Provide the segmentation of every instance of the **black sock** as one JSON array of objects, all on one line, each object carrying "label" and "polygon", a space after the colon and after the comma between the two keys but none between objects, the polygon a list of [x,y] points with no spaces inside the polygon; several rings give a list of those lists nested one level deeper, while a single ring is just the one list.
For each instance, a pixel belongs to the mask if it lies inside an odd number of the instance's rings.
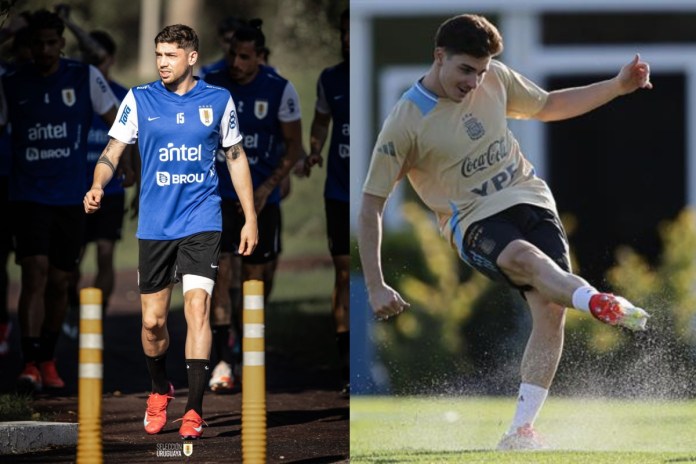
[{"label": "black sock", "polygon": [[39,337],[26,337],[22,336],[21,339],[21,345],[23,357],[25,363],[33,362],[37,361],[40,349],[41,342]]},{"label": "black sock", "polygon": [[232,360],[231,351],[229,346],[230,328],[230,324],[226,325],[217,325],[212,327],[212,348],[218,362],[223,360],[229,364],[232,364]]},{"label": "black sock", "polygon": [[41,337],[40,346],[37,357],[37,361],[40,362],[49,361],[54,359],[55,348],[57,343],[60,332],[55,332],[44,329],[42,329],[41,333]]},{"label": "black sock", "polygon": [[186,359],[186,364],[189,390],[187,403],[185,409],[185,413],[192,409],[195,410],[198,415],[202,417],[202,406],[203,396],[208,378],[209,368],[209,361],[205,359]]},{"label": "black sock", "polygon": [[169,391],[169,383],[166,372],[166,357],[167,353],[166,352],[156,357],[150,357],[145,355],[147,365],[152,381],[152,393],[165,394]]},{"label": "black sock", "polygon": [[349,383],[350,375],[350,331],[336,333],[336,338],[338,349],[339,359],[341,372],[341,376],[343,383]]}]

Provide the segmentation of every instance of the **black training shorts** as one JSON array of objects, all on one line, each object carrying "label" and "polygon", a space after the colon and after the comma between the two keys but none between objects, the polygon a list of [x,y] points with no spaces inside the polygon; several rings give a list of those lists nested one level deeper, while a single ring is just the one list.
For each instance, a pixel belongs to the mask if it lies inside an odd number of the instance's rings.
[{"label": "black training shorts", "polygon": [[172,284],[179,282],[182,275],[189,274],[208,278],[215,281],[217,276],[221,235],[219,231],[203,232],[175,240],[139,240],[139,252],[138,283],[141,294],[148,294],[157,292]]},{"label": "black training shorts", "polygon": [[[244,264],[263,264],[273,261],[281,253],[281,213],[279,204],[266,204],[262,210],[257,216],[258,238],[258,244],[252,255],[242,257]],[[222,205],[223,229],[221,251],[227,253],[232,253],[236,255],[239,248],[241,232],[245,222],[245,216],[238,201],[223,198]]]},{"label": "black training shorts", "polygon": [[331,256],[350,255],[349,246],[349,204],[350,203],[326,198],[325,201],[325,208],[327,227],[328,245]]},{"label": "black training shorts", "polygon": [[95,213],[87,215],[86,224],[85,243],[89,243],[98,240],[103,240],[116,241],[121,240],[125,209],[125,193],[105,195],[102,199],[100,208]]},{"label": "black training shorts", "polygon": [[559,219],[555,213],[547,209],[527,204],[519,204],[494,215],[474,223],[467,229],[461,246],[460,255],[467,264],[493,280],[506,282],[522,291],[532,290],[528,286],[520,287],[514,284],[505,276],[496,263],[499,255],[510,242],[521,239],[533,244],[549,257],[565,271],[570,272],[571,268],[569,256],[568,241],[565,231]]},{"label": "black training shorts", "polygon": [[20,263],[23,258],[40,255],[48,256],[50,265],[67,272],[71,272],[76,269],[83,244],[85,221],[86,215],[82,204],[65,206],[48,205],[31,202],[11,202],[11,219],[15,241],[15,248],[16,262]]}]

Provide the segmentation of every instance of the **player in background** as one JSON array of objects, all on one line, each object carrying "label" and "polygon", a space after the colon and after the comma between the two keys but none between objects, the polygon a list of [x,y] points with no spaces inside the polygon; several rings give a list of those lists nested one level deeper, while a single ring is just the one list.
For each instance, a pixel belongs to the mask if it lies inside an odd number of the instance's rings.
[{"label": "player in background", "polygon": [[142,307],[142,344],[152,384],[143,424],[147,434],[158,434],[166,423],[168,404],[175,393],[165,370],[169,340],[167,317],[174,284],[181,280],[184,294],[184,311],[187,324],[185,354],[189,391],[179,434],[183,439],[200,438],[204,426],[202,405],[209,367],[211,345],[210,314],[211,298],[217,273],[222,223],[215,159],[218,146],[223,147],[228,170],[227,175],[239,197],[245,221],[236,240],[238,254],[245,256],[253,252],[258,236],[251,178],[239,128],[235,105],[228,90],[208,85],[192,75],[198,56],[198,37],[191,27],[178,24],[165,27],[155,38],[155,54],[160,80],[132,88],[121,104],[116,121],[108,134],[111,138],[96,165],[92,187],[83,198],[86,213],[94,213],[100,208],[106,186],[111,179],[127,145],[139,142],[141,157],[141,182],[137,236],[139,240],[138,282]]},{"label": "player in background", "polygon": [[[133,146],[129,146],[117,169],[118,175],[105,187],[105,195],[100,209],[97,213],[87,216],[83,250],[80,259],[81,263],[87,245],[93,241],[96,246],[96,256],[97,272],[91,285],[102,290],[102,313],[106,314],[115,283],[114,255],[116,244],[121,238],[124,215],[126,210],[124,187],[134,186],[135,178],[133,167]],[[116,43],[106,31],[92,31],[88,33],[71,20],[69,7],[65,5],[57,5],[56,12],[76,38],[82,54],[82,61],[96,66],[107,80],[109,86],[120,104],[129,90],[110,78],[110,71],[115,63],[116,55]],[[109,126],[95,116],[88,135],[88,146],[86,175],[88,185],[92,184],[94,170],[97,161],[109,139],[108,134]],[[75,325],[66,329],[69,324],[70,314],[63,326],[64,331],[75,338],[78,331],[79,291],[80,271],[79,266],[71,281],[70,290],[70,312],[74,314]]]},{"label": "player in background", "polygon": [[533,427],[553,380],[562,350],[566,307],[588,312],[604,323],[642,330],[649,315],[623,298],[600,292],[571,271],[566,234],[557,214],[554,199],[546,183],[536,175],[507,126],[506,117],[554,122],[582,115],[636,89],[650,89],[649,66],[636,55],[614,78],[591,85],[547,92],[494,58],[503,51],[503,41],[496,27],[479,15],[460,15],[443,22],[436,33],[432,67],[402,97],[385,121],[376,143],[364,187],[358,229],[360,255],[371,307],[379,320],[398,315],[410,305],[384,281],[381,267],[380,248],[384,202],[397,183],[406,177],[425,204],[437,214],[441,231],[466,263],[493,279],[500,280],[521,291],[531,311],[533,326],[521,364],[521,384],[514,419],[499,445],[499,449],[536,449],[544,446]]},{"label": "player in background", "polygon": [[[0,226],[0,356],[6,356],[10,351],[10,342],[11,324],[8,311],[8,296],[9,278],[7,268],[9,257],[13,250],[11,226],[10,221],[4,221]],[[12,55],[10,61],[4,61],[0,63],[0,77],[18,65],[31,59],[28,43],[27,26],[28,13],[23,13],[12,18],[6,27],[0,29],[0,44],[12,39],[11,50]],[[6,130],[0,134],[0,210],[9,211],[8,194],[8,188],[10,171],[11,149],[10,135]]]},{"label": "player in background", "polygon": [[350,160],[349,81],[349,9],[342,11],[340,19],[340,32],[341,50],[343,62],[323,70],[317,82],[317,100],[310,132],[310,154],[305,160],[307,176],[314,165],[323,166],[323,159],[321,153],[329,133],[329,127],[332,122],[330,146],[327,163],[327,175],[324,192],[328,242],[333,261],[335,273],[335,280],[332,298],[332,310],[340,363],[343,395],[349,397],[350,389],[349,381],[350,365],[349,281],[350,252],[349,247],[349,164]]},{"label": "player in background", "polygon": [[97,68],[83,63],[60,58],[65,45],[63,21],[57,15],[46,10],[38,10],[31,15],[28,26],[33,60],[2,77],[2,108],[0,124],[10,124],[13,150],[9,190],[13,231],[16,241],[15,258],[21,269],[21,289],[18,307],[24,368],[18,380],[20,389],[34,391],[45,387],[60,388],[65,386],[55,367],[54,352],[67,307],[67,289],[70,277],[75,270],[81,248],[85,217],[80,203],[87,183],[85,179],[87,136],[94,114],[100,114],[106,123],[113,122],[116,111],[116,99]]},{"label": "player in background", "polygon": [[223,70],[227,68],[227,62],[226,58],[230,43],[234,35],[235,31],[246,24],[246,21],[237,17],[232,16],[222,19],[217,26],[217,41],[223,53],[223,56],[217,60],[207,65],[202,66],[199,72],[200,79],[205,79],[206,75],[214,71]]},{"label": "player in background", "polygon": [[[216,166],[221,177],[220,190],[223,201],[223,236],[219,271],[213,298],[213,302],[214,352],[223,360],[216,366],[209,384],[214,391],[226,391],[232,387],[234,373],[227,354],[230,325],[234,319],[237,338],[241,335],[241,292],[231,297],[228,290],[234,285],[241,285],[236,276],[233,284],[232,270],[239,259],[242,263],[241,281],[253,279],[263,281],[266,301],[272,290],[276,263],[281,249],[281,184],[295,163],[303,154],[299,97],[292,83],[260,64],[265,42],[260,20],[251,20],[250,24],[236,31],[228,52],[228,68],[206,75],[206,82],[228,89],[235,97],[245,148],[249,158],[254,188],[254,200],[259,226],[259,244],[253,255],[242,257],[236,254],[238,232],[243,220],[237,196],[225,176],[225,166],[219,158]],[[282,142],[285,152],[279,152],[278,146]]]}]

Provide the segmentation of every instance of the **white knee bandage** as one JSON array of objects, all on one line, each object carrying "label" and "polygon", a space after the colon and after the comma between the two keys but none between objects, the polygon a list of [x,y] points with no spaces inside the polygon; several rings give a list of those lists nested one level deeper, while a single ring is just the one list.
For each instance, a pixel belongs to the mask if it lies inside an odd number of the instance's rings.
[{"label": "white knee bandage", "polygon": [[185,274],[182,278],[182,285],[184,294],[189,290],[199,288],[205,290],[208,294],[212,296],[213,287],[215,282],[211,279],[197,275]]}]

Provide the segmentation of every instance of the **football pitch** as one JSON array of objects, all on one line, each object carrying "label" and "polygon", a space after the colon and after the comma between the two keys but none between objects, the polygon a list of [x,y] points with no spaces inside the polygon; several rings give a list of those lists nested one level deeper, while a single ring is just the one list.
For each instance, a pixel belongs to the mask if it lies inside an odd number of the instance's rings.
[{"label": "football pitch", "polygon": [[494,450],[499,439],[506,430],[514,411],[514,398],[468,397],[370,397],[352,396],[350,407],[350,446],[352,463],[444,463],[559,464],[563,463],[612,464],[677,463],[696,462],[696,400],[680,401],[594,399],[590,398],[549,398],[535,426],[552,449],[539,452],[498,452]]}]

